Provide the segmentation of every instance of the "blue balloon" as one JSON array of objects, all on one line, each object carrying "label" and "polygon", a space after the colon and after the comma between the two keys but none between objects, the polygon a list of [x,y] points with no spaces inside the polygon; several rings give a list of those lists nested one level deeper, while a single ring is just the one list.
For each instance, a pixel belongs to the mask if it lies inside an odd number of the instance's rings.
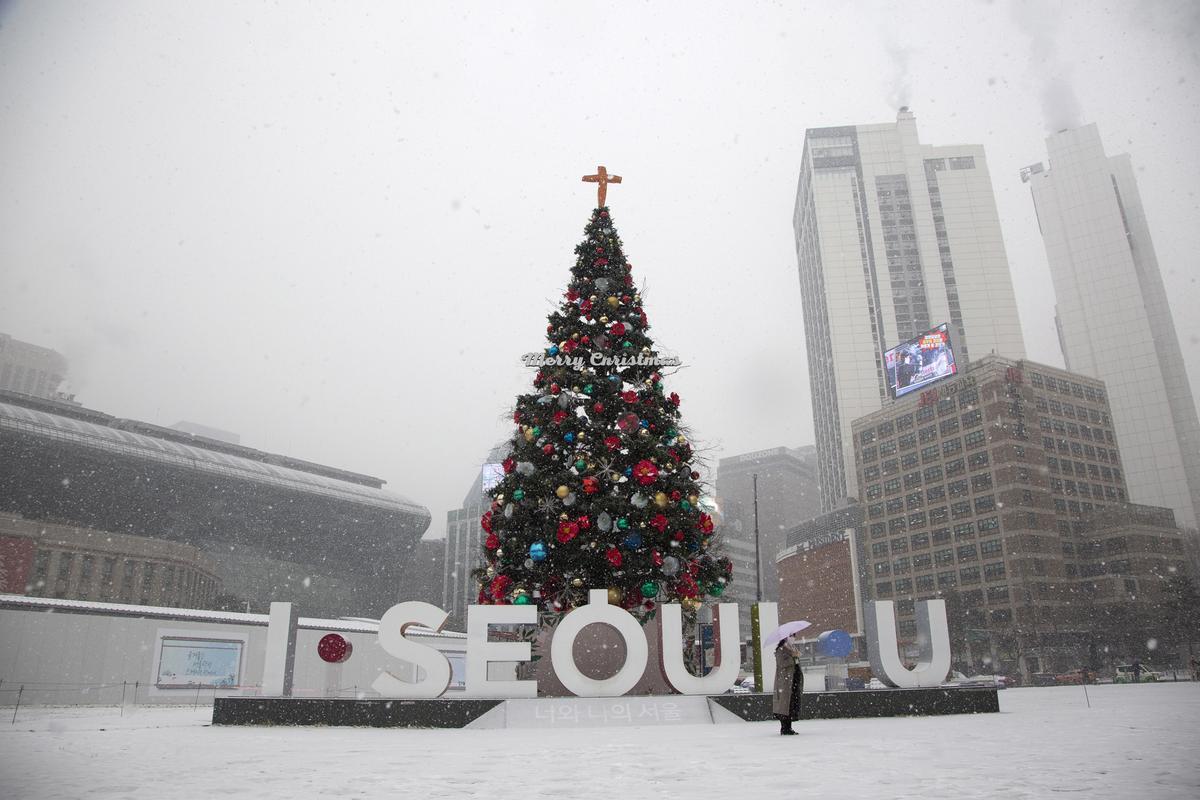
[{"label": "blue balloon", "polygon": [[530,557],[533,561],[538,562],[543,561],[547,556],[547,549],[545,543],[540,541],[536,541],[530,545],[529,552]]},{"label": "blue balloon", "polygon": [[853,648],[852,638],[845,630],[835,629],[822,632],[818,637],[817,649],[822,656],[833,658],[845,658],[850,654]]}]

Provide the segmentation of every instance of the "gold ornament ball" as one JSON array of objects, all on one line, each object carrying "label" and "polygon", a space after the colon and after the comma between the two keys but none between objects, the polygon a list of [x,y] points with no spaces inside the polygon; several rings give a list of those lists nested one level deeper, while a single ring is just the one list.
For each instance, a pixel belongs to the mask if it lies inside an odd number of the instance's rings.
[{"label": "gold ornament ball", "polygon": [[525,428],[524,433],[524,437],[527,442],[532,442],[534,437],[533,433],[531,428]]},{"label": "gold ornament ball", "polygon": [[607,591],[608,602],[615,605],[620,604],[623,599],[623,592],[621,588],[617,587],[610,587]]},{"label": "gold ornament ball", "polygon": [[701,605],[699,601],[693,598],[685,597],[681,599],[681,604],[684,609],[691,612],[697,611]]},{"label": "gold ornament ball", "polygon": [[572,334],[572,340],[577,341],[580,339],[580,334],[577,332]]},{"label": "gold ornament ball", "polygon": [[697,495],[693,493],[688,496],[689,502],[694,505],[696,505],[699,499]]},{"label": "gold ornament ball", "polygon": [[576,385],[577,386],[572,386],[572,391],[577,394],[581,391],[580,387]]},{"label": "gold ornament ball", "polygon": [[647,437],[649,436],[649,432],[646,428],[641,428],[639,431],[639,436],[642,437]]},{"label": "gold ornament ball", "polygon": [[571,581],[571,585],[576,588],[579,588],[583,586],[583,580],[580,578],[575,578]]},{"label": "gold ornament ball", "polygon": [[569,519],[568,515],[564,512],[562,512],[559,517],[560,521],[565,521]]},{"label": "gold ornament ball", "polygon": [[556,490],[556,496],[560,498],[564,498],[568,495],[570,491],[568,487],[564,485],[560,485]]},{"label": "gold ornament ball", "polygon": [[609,296],[607,300],[607,305],[613,309],[618,309],[620,301],[616,296]]},{"label": "gold ornament ball", "polygon": [[595,303],[598,299],[596,295],[590,295],[589,300],[593,303]]},{"label": "gold ornament ball", "polygon": [[654,499],[655,502],[658,507],[663,508],[667,506],[668,502],[668,497],[665,493],[660,491],[655,494]]},{"label": "gold ornament ball", "polygon": [[603,324],[607,324],[609,320],[607,316],[600,316],[599,321]]}]

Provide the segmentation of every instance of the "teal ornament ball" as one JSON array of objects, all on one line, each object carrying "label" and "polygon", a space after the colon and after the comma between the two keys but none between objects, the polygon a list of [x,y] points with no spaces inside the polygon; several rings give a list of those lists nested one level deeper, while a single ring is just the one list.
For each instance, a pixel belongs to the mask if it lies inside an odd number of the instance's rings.
[{"label": "teal ornament ball", "polygon": [[530,545],[529,552],[530,557],[533,561],[538,562],[545,560],[547,556],[547,548],[545,543],[541,541],[536,541]]}]

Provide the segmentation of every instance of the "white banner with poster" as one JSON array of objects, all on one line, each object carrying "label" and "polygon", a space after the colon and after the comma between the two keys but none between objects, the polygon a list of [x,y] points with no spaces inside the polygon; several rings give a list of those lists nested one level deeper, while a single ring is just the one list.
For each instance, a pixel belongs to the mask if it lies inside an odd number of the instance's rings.
[{"label": "white banner with poster", "polygon": [[183,690],[212,689],[236,690],[241,686],[247,646],[247,635],[243,633],[192,629],[158,629],[156,639],[151,687],[157,693]]}]

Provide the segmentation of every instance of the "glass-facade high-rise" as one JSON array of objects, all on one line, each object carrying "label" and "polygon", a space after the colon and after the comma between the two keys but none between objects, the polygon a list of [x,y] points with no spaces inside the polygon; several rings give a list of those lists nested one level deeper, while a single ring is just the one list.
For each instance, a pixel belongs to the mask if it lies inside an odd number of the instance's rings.
[{"label": "glass-facade high-rise", "polygon": [[984,149],[977,145],[933,146],[920,143],[914,116],[903,108],[895,123],[809,129],[806,133],[794,220],[823,511],[830,511],[857,494],[850,426],[853,420],[881,408],[888,395],[882,358],[884,351],[943,322],[950,323],[958,362],[993,353],[1020,359],[1026,354]]},{"label": "glass-facade high-rise", "polygon": [[1122,444],[1126,481],[1133,501],[1173,509],[1180,524],[1195,529],[1200,508],[1200,423],[1131,161],[1128,155],[1107,156],[1095,124],[1051,134],[1047,139],[1049,169],[1039,163],[1022,171],[1022,179],[1030,184],[1055,291],[1057,327],[1067,369],[1103,380],[1108,388],[1116,434]]}]

